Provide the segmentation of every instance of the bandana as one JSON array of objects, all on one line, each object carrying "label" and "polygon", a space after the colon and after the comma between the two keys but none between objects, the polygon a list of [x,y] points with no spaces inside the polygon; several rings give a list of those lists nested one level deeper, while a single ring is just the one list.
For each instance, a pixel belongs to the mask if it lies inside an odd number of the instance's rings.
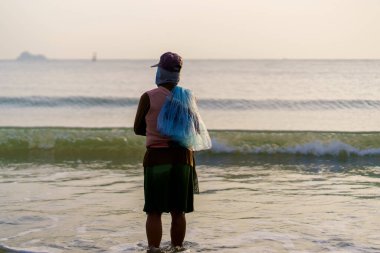
[{"label": "bandana", "polygon": [[156,78],[155,82],[157,86],[159,86],[166,83],[171,83],[178,84],[178,83],[180,79],[180,73],[178,72],[171,72],[164,69],[158,66],[156,74]]}]

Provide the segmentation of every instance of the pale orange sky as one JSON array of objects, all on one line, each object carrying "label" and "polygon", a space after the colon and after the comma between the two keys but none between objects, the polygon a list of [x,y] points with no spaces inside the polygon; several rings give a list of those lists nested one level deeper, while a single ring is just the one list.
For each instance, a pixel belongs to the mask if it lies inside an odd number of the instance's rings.
[{"label": "pale orange sky", "polygon": [[33,53],[43,53],[49,58],[90,58],[95,50],[100,58],[112,58],[147,59],[156,58],[164,51],[174,51],[186,58],[207,59],[221,58],[225,59],[286,58],[380,58],[380,1],[375,0],[219,0],[59,0],[0,0],[0,59],[14,59],[23,51],[27,50]]}]

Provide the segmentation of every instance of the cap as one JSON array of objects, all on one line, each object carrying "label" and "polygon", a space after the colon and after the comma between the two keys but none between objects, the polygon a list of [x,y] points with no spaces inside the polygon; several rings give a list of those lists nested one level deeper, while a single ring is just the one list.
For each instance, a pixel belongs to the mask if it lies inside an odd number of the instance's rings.
[{"label": "cap", "polygon": [[178,54],[170,52],[167,52],[162,55],[161,55],[159,63],[152,66],[150,67],[159,67],[171,72],[180,72],[180,71],[182,67],[182,58]]}]

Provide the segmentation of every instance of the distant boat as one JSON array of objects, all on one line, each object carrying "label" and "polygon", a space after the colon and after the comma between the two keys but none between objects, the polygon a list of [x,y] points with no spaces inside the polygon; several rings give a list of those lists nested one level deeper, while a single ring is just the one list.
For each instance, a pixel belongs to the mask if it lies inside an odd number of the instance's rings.
[{"label": "distant boat", "polygon": [[94,52],[92,58],[93,63],[94,62],[97,61],[97,56],[96,52]]}]

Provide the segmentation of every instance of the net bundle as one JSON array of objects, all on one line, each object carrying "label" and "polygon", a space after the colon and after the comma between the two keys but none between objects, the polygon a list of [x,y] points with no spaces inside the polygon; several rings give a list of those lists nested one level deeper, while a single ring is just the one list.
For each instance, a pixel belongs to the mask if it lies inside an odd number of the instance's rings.
[{"label": "net bundle", "polygon": [[201,118],[196,103],[195,98],[190,90],[177,86],[172,91],[171,95],[168,96],[159,114],[157,124],[157,128],[160,133],[171,138],[173,140],[179,143],[180,145],[195,151],[203,150],[211,148],[211,140],[206,127]]}]

